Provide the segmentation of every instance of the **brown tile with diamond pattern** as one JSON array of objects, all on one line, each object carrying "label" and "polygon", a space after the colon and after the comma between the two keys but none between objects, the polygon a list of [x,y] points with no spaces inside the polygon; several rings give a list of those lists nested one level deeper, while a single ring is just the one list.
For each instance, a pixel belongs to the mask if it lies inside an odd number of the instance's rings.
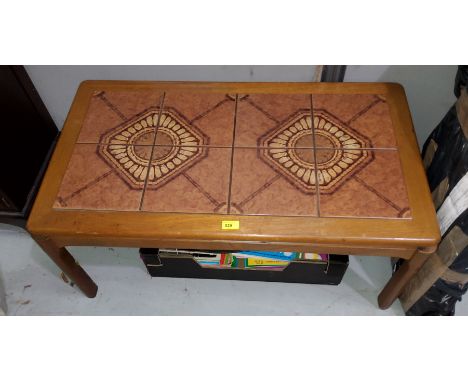
[{"label": "brown tile with diamond pattern", "polygon": [[166,93],[143,90],[127,92],[94,92],[80,134],[54,206],[61,209],[141,210],[153,212],[242,214],[257,215],[387,218],[407,218],[411,217],[389,109],[385,99],[380,95],[232,94],[171,91]]}]

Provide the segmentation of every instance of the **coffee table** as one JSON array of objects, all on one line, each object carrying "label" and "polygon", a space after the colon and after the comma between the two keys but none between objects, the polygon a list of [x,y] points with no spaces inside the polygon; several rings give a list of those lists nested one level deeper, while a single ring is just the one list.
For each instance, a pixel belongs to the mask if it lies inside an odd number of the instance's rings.
[{"label": "coffee table", "polygon": [[408,260],[393,276],[379,296],[379,306],[384,309],[391,305],[411,277],[434,251],[441,238],[403,88],[399,84],[378,83],[248,83],[85,81],[79,87],[26,227],[39,245],[88,298],[96,295],[98,287],[67,250],[65,246],[108,246],[186,248],[229,250],[281,250],[396,257]]}]

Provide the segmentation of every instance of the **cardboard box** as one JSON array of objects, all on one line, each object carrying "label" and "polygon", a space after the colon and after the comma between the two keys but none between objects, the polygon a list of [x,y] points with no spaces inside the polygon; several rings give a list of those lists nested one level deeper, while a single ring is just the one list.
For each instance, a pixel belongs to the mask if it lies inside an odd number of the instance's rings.
[{"label": "cardboard box", "polygon": [[348,255],[338,255],[330,254],[328,262],[322,261],[294,260],[282,270],[242,269],[220,269],[206,268],[199,265],[194,259],[192,255],[186,253],[182,254],[166,253],[156,248],[140,248],[140,256],[152,277],[171,277],[237,280],[283,282],[296,283],[338,285],[341,281],[348,266],[349,260]]}]

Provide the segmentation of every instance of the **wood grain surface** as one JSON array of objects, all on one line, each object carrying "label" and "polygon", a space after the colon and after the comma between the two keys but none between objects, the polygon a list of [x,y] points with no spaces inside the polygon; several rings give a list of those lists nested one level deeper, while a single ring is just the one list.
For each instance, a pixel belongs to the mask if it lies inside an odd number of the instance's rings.
[{"label": "wood grain surface", "polygon": [[[56,245],[86,245],[156,247],[160,246],[185,248],[299,250],[331,252],[336,253],[390,256],[409,258],[419,249],[429,252],[438,244],[440,237],[438,225],[420,155],[404,90],[400,85],[388,83],[252,83],[85,81],[79,87],[28,222],[27,228],[32,234],[42,237],[53,237]],[[61,184],[86,115],[91,98],[96,91],[108,91],[161,92],[173,91],[236,94],[307,94],[318,95],[371,94],[383,95],[389,108],[395,135],[398,156],[406,186],[411,219],[296,216],[237,215],[214,214],[168,213],[140,211],[106,211],[81,209],[71,210],[53,208]],[[221,229],[221,221],[234,219],[240,222],[240,230],[227,231]]]}]

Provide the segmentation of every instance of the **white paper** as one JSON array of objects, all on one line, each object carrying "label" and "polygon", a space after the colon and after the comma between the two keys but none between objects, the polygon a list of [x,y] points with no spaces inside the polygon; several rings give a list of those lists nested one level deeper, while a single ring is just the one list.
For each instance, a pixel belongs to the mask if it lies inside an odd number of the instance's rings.
[{"label": "white paper", "polygon": [[439,209],[437,215],[439,222],[442,237],[446,231],[457,218],[459,216],[468,208],[468,173],[466,173],[459,181],[452,190],[442,205]]}]

